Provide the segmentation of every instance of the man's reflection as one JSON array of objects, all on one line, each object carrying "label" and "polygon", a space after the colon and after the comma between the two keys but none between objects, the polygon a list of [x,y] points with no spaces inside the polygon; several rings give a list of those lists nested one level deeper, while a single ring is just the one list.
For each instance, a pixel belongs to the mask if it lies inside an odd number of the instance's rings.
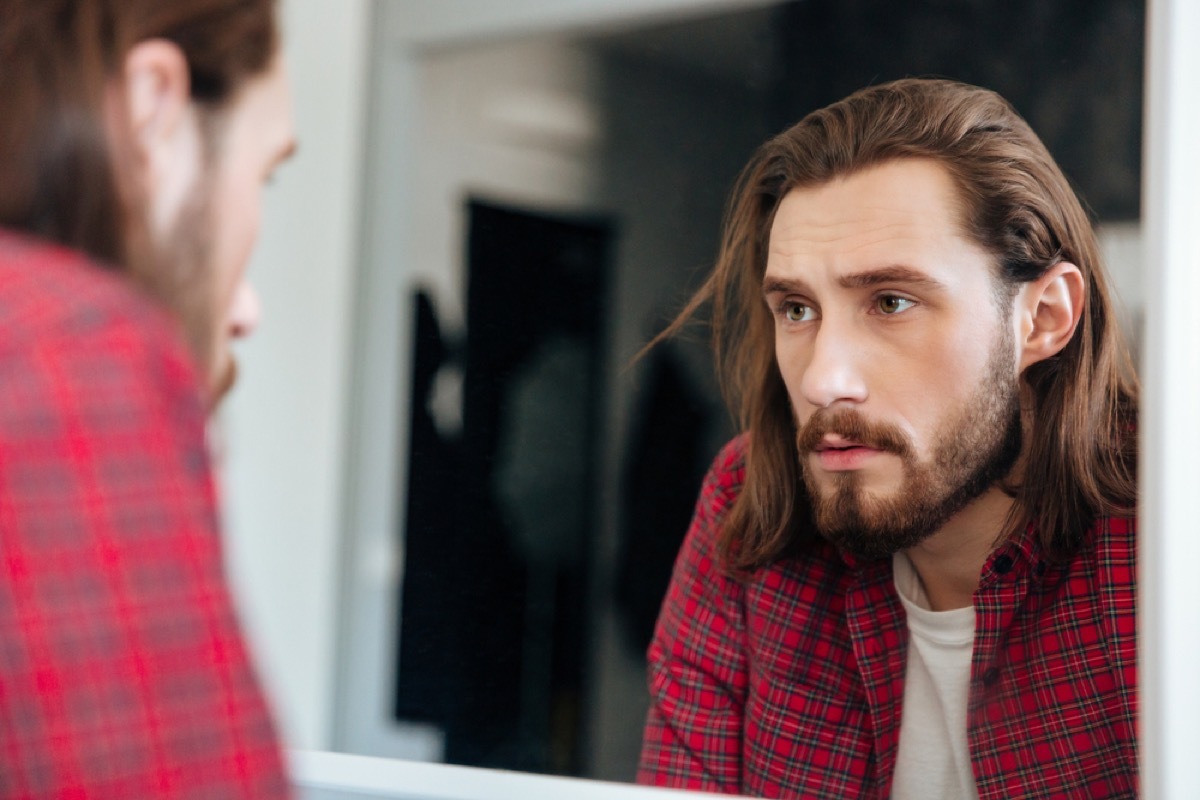
[{"label": "man's reflection", "polygon": [[1137,389],[1111,303],[1092,225],[1063,175],[1029,126],[995,93],[947,81],[905,80],[864,90],[809,116],[758,150],[735,191],[722,254],[699,299],[712,301],[718,351],[745,430],[718,457],[707,478],[649,652],[652,706],[646,728],[640,779],[648,783],[777,797],[1130,797],[1137,789],[1135,577]]}]

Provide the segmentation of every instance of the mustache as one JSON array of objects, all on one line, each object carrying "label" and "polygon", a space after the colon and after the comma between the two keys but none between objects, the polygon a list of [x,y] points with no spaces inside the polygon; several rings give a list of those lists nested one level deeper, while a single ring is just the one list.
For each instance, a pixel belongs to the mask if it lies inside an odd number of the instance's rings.
[{"label": "mustache", "polygon": [[893,453],[906,458],[911,457],[913,450],[912,441],[898,428],[886,423],[870,421],[855,409],[843,408],[835,410],[819,409],[797,431],[796,442],[799,453],[803,455],[816,449],[826,435],[833,434],[872,448]]}]

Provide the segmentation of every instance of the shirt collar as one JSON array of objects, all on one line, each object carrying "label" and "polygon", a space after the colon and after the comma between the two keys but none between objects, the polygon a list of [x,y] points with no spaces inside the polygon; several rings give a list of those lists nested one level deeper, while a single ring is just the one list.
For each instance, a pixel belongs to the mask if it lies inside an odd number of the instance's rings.
[{"label": "shirt collar", "polygon": [[[1047,566],[1035,525],[1031,521],[996,547],[986,560],[981,571],[980,587],[1000,580],[1033,574],[1039,578],[1044,574]],[[872,568],[877,569],[892,565],[891,557],[876,559],[863,559],[827,544],[830,549],[834,550],[849,570],[856,571]]]}]

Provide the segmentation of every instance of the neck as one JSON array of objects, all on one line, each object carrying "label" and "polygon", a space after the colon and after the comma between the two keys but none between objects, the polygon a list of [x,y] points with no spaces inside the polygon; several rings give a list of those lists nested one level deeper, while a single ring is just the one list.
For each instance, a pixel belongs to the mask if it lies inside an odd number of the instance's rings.
[{"label": "neck", "polygon": [[1003,532],[1003,526],[1014,503],[1013,499],[997,488],[992,488],[953,517],[935,533],[917,545],[905,551],[921,581],[933,611],[942,611],[971,606],[983,566]]}]

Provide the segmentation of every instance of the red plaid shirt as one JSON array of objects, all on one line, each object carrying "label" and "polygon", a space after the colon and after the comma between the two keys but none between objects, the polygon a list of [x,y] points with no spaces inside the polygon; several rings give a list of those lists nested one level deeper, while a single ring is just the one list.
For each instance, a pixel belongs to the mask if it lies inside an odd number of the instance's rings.
[{"label": "red plaid shirt", "polygon": [[[721,573],[714,547],[717,530],[743,482],[743,439],[724,449],[705,482],[691,529],[680,554],[649,653],[652,704],[645,732],[640,782],[702,790],[793,798],[887,798],[896,761],[906,660],[907,622],[894,586],[890,560],[853,565],[826,544],[808,556],[780,562],[740,584]],[[1095,798],[1137,795],[1135,580],[1135,520],[1110,517],[1097,522],[1088,544],[1069,564],[1054,566],[1041,559],[1038,541],[1031,531],[999,547],[986,562],[975,598],[976,634],[971,672],[968,739],[980,798]]]},{"label": "red plaid shirt", "polygon": [[276,735],[241,638],[223,573],[201,398],[192,364],[169,320],[122,282],[71,252],[0,233],[0,799],[282,798],[288,794]]}]

